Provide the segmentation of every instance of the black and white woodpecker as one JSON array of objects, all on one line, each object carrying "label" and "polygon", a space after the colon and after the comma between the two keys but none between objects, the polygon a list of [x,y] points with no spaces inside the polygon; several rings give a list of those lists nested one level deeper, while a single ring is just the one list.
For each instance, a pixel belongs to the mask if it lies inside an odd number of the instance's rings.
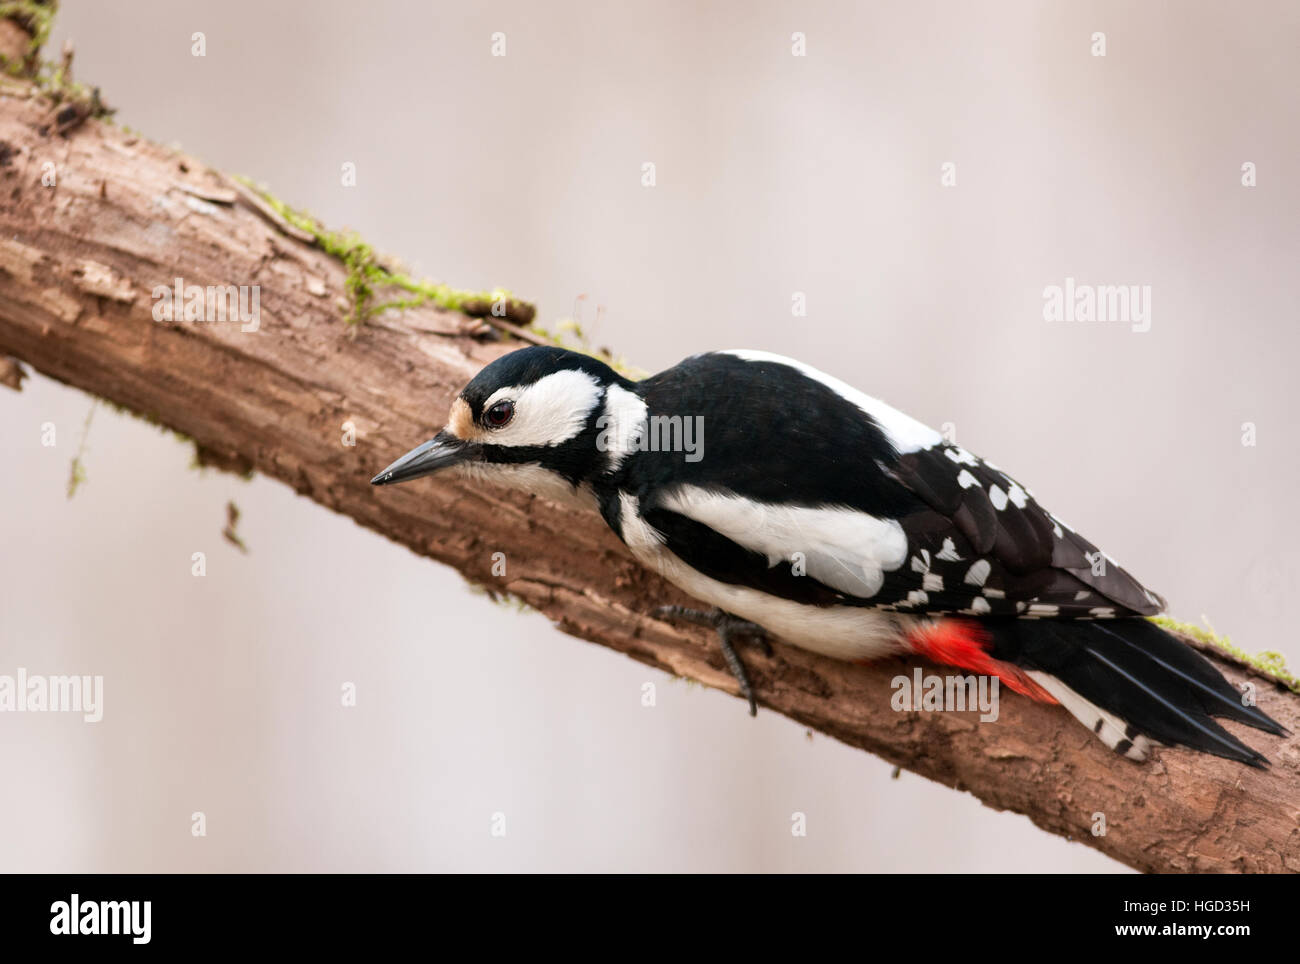
[{"label": "black and white woodpecker", "polygon": [[596,510],[640,562],[715,609],[708,614],[674,608],[659,615],[705,622],[718,630],[727,662],[754,712],[755,697],[732,640],[768,634],[839,660],[862,661],[910,653],[986,675],[1034,699],[1061,704],[1112,749],[1133,760],[1145,760],[1152,743],[1179,744],[1259,767],[1268,761],[1213,720],[1230,719],[1282,736],[1286,731],[1247,700],[1200,654],[1145,618],[1162,610],[1164,601],[1035,501],[1032,493],[1005,473],[901,412],[803,363],[759,351],[705,352],[645,380],[631,381],[593,357],[552,347],[528,347],[496,359],[471,380],[453,403],[445,429],[377,474],[374,485],[398,483],[446,470]]}]

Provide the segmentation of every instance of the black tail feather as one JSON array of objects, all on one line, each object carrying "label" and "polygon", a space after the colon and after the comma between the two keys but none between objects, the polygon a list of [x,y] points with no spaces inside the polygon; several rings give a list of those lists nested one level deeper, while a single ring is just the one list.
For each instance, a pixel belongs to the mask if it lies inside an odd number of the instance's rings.
[{"label": "black tail feather", "polygon": [[[1215,722],[1203,707],[1194,710],[1188,701],[1178,703],[1168,679],[1154,679],[1148,674],[1149,683],[1093,646],[1084,646],[1083,652],[1114,674],[1113,691],[1135,710],[1116,711],[1139,731],[1161,742],[1186,745],[1253,765],[1267,763],[1266,758],[1243,744]],[[1145,721],[1136,718],[1138,711],[1146,714]],[[1141,705],[1142,698],[1150,699],[1149,705]]]},{"label": "black tail feather", "polygon": [[1124,622],[1124,633],[1117,633],[1101,620],[1095,623],[1096,628],[1142,653],[1165,669],[1179,676],[1189,683],[1200,698],[1202,707],[1208,715],[1235,720],[1278,736],[1288,736],[1289,732],[1253,705],[1245,705],[1242,701],[1242,694],[1225,679],[1208,660],[1154,623],[1134,620]]},{"label": "black tail feather", "polygon": [[1126,721],[1137,732],[1161,743],[1181,745],[1257,767],[1266,767],[1268,760],[1216,723],[1212,717],[1229,718],[1281,736],[1287,732],[1258,708],[1242,705],[1241,695],[1203,656],[1157,626],[1143,619],[1076,621],[1012,619],[992,623],[995,657],[1052,675],[1084,699]]}]

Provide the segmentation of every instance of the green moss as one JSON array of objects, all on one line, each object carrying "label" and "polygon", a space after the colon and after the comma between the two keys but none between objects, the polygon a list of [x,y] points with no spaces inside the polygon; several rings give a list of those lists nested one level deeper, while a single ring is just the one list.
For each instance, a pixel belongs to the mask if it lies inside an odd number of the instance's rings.
[{"label": "green moss", "polygon": [[85,482],[87,478],[81,456],[77,455],[72,459],[67,487],[67,498],[72,499],[81,484]]},{"label": "green moss", "polygon": [[1284,655],[1275,651],[1264,651],[1256,655],[1252,655],[1235,644],[1227,637],[1218,635],[1208,623],[1204,628],[1193,624],[1182,622],[1163,616],[1153,616],[1150,620],[1165,629],[1184,634],[1216,648],[1251,666],[1263,674],[1278,681],[1294,692],[1300,693],[1300,679],[1286,669]]},{"label": "green moss", "polygon": [[73,498],[80,486],[87,481],[87,474],[85,470],[84,457],[86,451],[89,433],[95,411],[98,403],[98,399],[93,399],[84,421],[78,448],[71,462],[66,492],[68,500]]},{"label": "green moss", "polygon": [[158,417],[151,414],[143,413],[100,397],[96,395],[96,401],[105,406],[117,414],[128,416],[145,422],[159,429],[163,434],[167,435],[184,444],[191,444],[195,441],[190,437],[168,426]]},{"label": "green moss", "polygon": [[39,64],[35,78],[38,87],[57,101],[83,101],[88,105],[93,105],[88,116],[102,116],[110,112],[99,100],[99,89],[89,87],[71,79],[63,63],[45,60]]},{"label": "green moss", "polygon": [[[187,435],[170,427],[157,415],[137,411],[98,396],[92,396],[95,405],[103,405],[117,414],[127,416],[147,423],[178,442],[191,448],[189,468],[201,472],[214,468],[249,482],[255,475],[255,471],[242,465],[242,460],[221,457],[203,448],[198,441]],[[84,466],[81,470],[81,481],[85,481]],[[70,491],[74,488],[70,477]],[[87,417],[87,430],[90,425]],[[74,463],[80,459],[80,454]]]},{"label": "green moss", "polygon": [[[497,305],[508,317],[526,315],[529,319],[536,313],[531,305],[516,298],[508,291],[501,288],[483,291],[457,289],[445,284],[413,279],[405,273],[393,270],[383,264],[373,248],[352,231],[337,232],[326,229],[314,218],[273,196],[262,186],[240,176],[239,181],[256,192],[286,223],[312,236],[317,247],[342,262],[347,269],[345,288],[351,305],[345,321],[356,326],[386,310],[404,310],[428,304],[476,316],[484,316]],[[380,292],[398,296],[379,301]]]},{"label": "green moss", "polygon": [[57,7],[57,0],[51,0],[48,4],[38,3],[33,0],[3,0],[0,4],[0,18],[12,19],[18,22],[31,36],[24,60],[4,63],[5,70],[10,74],[23,75],[29,73],[51,32]]},{"label": "green moss", "polygon": [[89,118],[108,118],[114,111],[101,101],[100,90],[73,81],[71,77],[72,52],[68,49],[59,61],[41,59],[40,54],[49,37],[57,8],[57,0],[41,3],[30,0],[0,0],[0,18],[12,20],[27,31],[31,38],[22,59],[8,60],[0,55],[0,61],[6,74],[29,81],[59,109],[55,113],[53,126],[58,133],[67,133]]},{"label": "green moss", "polygon": [[241,513],[234,501],[228,501],[226,509],[227,515],[227,523],[222,532],[223,538],[247,555],[249,551],[247,546],[237,531],[238,522]]},{"label": "green moss", "polygon": [[565,318],[556,324],[554,331],[550,331],[535,323],[528,328],[531,332],[559,347],[591,356],[600,360],[629,379],[639,380],[648,376],[649,372],[632,365],[621,355],[614,355],[609,349],[593,347],[588,336],[577,321]]},{"label": "green moss", "polygon": [[[198,455],[198,443],[190,437],[168,426],[157,416],[137,411],[96,395],[89,395],[91,405],[85,418],[77,451],[71,462],[67,486],[67,496],[70,500],[88,479],[85,457],[88,446],[89,433],[95,412],[102,405],[115,413],[146,422],[180,443],[193,446],[195,454],[191,463],[192,468],[206,467],[206,463],[200,463]],[[242,477],[250,480],[253,473],[249,472]]]},{"label": "green moss", "polygon": [[524,613],[537,611],[533,607],[520,597],[498,587],[489,585],[464,577],[467,587],[472,594],[485,597],[493,603],[504,607],[518,613]]}]

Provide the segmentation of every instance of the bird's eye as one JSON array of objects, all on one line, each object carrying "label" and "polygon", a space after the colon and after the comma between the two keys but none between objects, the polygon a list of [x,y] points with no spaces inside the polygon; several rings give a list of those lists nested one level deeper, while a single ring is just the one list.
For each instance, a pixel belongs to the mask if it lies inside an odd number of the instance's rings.
[{"label": "bird's eye", "polygon": [[495,404],[484,413],[484,421],[487,427],[495,429],[502,428],[510,422],[514,414],[514,403],[510,401],[503,401]]}]

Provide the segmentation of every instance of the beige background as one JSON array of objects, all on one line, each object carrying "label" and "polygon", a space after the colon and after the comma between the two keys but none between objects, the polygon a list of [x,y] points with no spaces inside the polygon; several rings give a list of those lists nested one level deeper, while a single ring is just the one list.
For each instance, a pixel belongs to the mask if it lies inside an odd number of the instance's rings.
[{"label": "beige background", "polygon": [[[701,349],[746,346],[794,354],[902,407],[1003,466],[1194,620],[1203,614],[1249,648],[1300,654],[1289,616],[1297,590],[1295,308],[1300,10],[1294,3],[834,3],[770,4],[308,3],[65,0],[54,40],[76,39],[78,76],[101,86],[124,124],[265,183],[334,226],[349,225],[423,274],[464,287],[503,284],[538,303],[546,323],[570,315],[581,292],[608,307],[595,338],[653,370]],[[471,595],[458,578],[270,482],[191,472],[188,449],[141,423],[99,410],[89,435],[86,485],[69,503],[63,487],[90,399],[41,378],[0,399],[5,454],[0,672],[103,673],[108,694],[102,724],[52,714],[0,715],[0,870],[1114,870],[1115,862],[946,790],[766,713],[751,721],[738,701],[675,681]],[[1151,284],[1153,329],[1044,323],[1041,289],[1070,275],[1087,284]],[[219,538],[227,498],[239,502],[246,557]],[[359,706],[339,707],[342,681],[358,684]],[[809,317],[791,318],[792,292],[807,292]],[[791,32],[807,33],[808,57],[790,56]],[[492,32],[507,33],[507,57],[489,57]],[[1107,57],[1089,56],[1092,32],[1107,32]],[[207,578],[189,575],[195,550],[208,552]],[[207,814],[208,837],[190,836],[191,812]],[[791,837],[791,812],[807,814],[808,837]],[[39,446],[42,422],[57,424],[58,446]],[[643,682],[658,683],[658,706],[640,706]],[[192,32],[206,32],[207,57],[190,56]],[[658,186],[640,186],[642,162],[657,164]],[[357,164],[358,185],[340,187],[341,164]],[[1258,165],[1258,187],[1240,185],[1245,161]],[[957,186],[940,186],[942,163],[957,164]],[[506,837],[488,834],[495,811],[506,813]],[[1257,423],[1258,446],[1240,444],[1245,421]]]}]

